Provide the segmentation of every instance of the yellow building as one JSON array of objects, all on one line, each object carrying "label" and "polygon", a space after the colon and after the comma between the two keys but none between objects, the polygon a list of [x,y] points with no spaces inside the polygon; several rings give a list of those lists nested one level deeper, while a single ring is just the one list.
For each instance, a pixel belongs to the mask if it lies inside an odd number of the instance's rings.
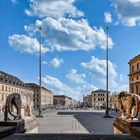
[{"label": "yellow building", "polygon": [[63,95],[54,95],[53,99],[54,101],[54,106],[57,107],[67,107],[67,108],[76,106],[77,105],[77,101],[73,99],[70,97]]},{"label": "yellow building", "polygon": [[140,53],[139,55],[135,57],[128,62],[129,66],[129,92],[132,93],[139,94],[140,96]]},{"label": "yellow building", "polygon": [[24,94],[30,101],[31,99],[31,107],[33,104],[33,91],[22,81],[18,78],[7,73],[0,71],[0,110],[1,110],[0,112],[2,113],[2,108],[4,108],[6,100],[8,95],[12,93],[17,93]]},{"label": "yellow building", "polygon": [[34,83],[26,83],[26,85],[28,85],[34,92],[33,101],[34,107],[37,111],[40,107],[40,105],[42,109],[46,109],[53,106],[53,93],[49,90],[44,87],[41,87],[41,97],[40,94],[40,89],[39,85],[38,85]]},{"label": "yellow building", "polygon": [[92,95],[87,95],[83,97],[83,102],[84,106],[88,107],[92,107]]},{"label": "yellow building", "polygon": [[[102,89],[99,89],[91,92],[92,100],[92,107],[95,109],[101,109],[106,108],[106,103],[107,95],[107,91]],[[108,93],[109,97],[108,95],[108,101],[110,105],[110,92],[108,92],[109,94]]]},{"label": "yellow building", "polygon": [[113,93],[114,94],[110,95],[110,103],[109,107],[112,109],[118,109],[118,97],[119,93],[115,93],[117,92]]}]

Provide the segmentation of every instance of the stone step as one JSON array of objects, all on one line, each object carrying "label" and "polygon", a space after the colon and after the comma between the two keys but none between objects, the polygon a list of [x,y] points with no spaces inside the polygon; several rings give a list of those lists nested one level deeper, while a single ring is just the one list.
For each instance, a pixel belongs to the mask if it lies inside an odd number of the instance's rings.
[{"label": "stone step", "polygon": [[56,134],[16,134],[9,136],[11,137],[6,137],[1,140],[140,140],[138,139],[137,138],[130,135],[101,135],[85,134],[58,134],[54,133]]},{"label": "stone step", "polygon": [[16,126],[0,126],[0,138],[10,135],[16,132]]}]

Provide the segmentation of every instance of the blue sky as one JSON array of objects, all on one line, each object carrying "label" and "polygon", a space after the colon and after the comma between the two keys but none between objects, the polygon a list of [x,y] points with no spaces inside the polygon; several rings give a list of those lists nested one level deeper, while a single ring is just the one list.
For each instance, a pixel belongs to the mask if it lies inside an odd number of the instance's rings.
[{"label": "blue sky", "polygon": [[[0,17],[1,21],[0,32],[0,57],[1,59],[0,70],[16,76],[25,82],[31,82],[38,83],[38,50],[40,42],[40,36],[42,36],[42,84],[47,88],[51,90],[56,94],[64,94],[80,100],[84,94],[88,94],[93,90],[100,88],[105,89],[105,72],[106,64],[105,59],[106,37],[106,33],[105,29],[108,24],[109,28],[109,90],[113,92],[115,91],[128,90],[128,76],[129,70],[128,61],[140,53],[139,43],[140,45],[140,0],[61,0],[7,0],[9,1],[0,0]],[[37,28],[42,27],[41,33]]]}]

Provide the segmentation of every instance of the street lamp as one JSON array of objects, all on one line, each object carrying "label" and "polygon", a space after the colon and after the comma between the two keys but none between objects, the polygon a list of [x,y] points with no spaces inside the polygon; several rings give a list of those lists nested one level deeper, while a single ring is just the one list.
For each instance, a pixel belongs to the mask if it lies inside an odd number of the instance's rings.
[{"label": "street lamp", "polygon": [[40,39],[39,52],[39,87],[40,99],[39,112],[38,116],[36,117],[44,117],[42,115],[41,102],[41,69],[42,71],[41,63],[42,59],[41,58],[41,51],[42,37],[41,32],[42,28],[40,27],[38,28],[40,32]]},{"label": "street lamp", "polygon": [[106,30],[106,35],[107,33],[106,38],[106,90],[107,94],[106,99],[106,110],[104,118],[111,118],[113,117],[109,115],[108,101],[108,95],[109,97],[108,88],[108,34],[109,28],[107,25]]}]

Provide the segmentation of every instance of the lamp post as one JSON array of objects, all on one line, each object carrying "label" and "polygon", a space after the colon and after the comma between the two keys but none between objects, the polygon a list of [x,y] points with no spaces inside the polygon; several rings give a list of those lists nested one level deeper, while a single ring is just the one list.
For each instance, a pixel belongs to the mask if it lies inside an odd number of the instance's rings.
[{"label": "lamp post", "polygon": [[41,32],[42,28],[40,27],[38,28],[40,32],[40,39],[39,52],[39,89],[40,97],[39,95],[40,99],[39,112],[38,116],[36,117],[42,117],[42,113],[41,104],[41,69],[42,71],[41,63],[42,59],[41,58],[41,49],[42,39]]},{"label": "lamp post", "polygon": [[113,117],[109,115],[108,101],[108,95],[109,97],[108,88],[108,34],[109,28],[107,25],[106,30],[106,35],[107,33],[106,38],[106,90],[107,94],[106,99],[106,109],[104,118],[111,118]]}]

